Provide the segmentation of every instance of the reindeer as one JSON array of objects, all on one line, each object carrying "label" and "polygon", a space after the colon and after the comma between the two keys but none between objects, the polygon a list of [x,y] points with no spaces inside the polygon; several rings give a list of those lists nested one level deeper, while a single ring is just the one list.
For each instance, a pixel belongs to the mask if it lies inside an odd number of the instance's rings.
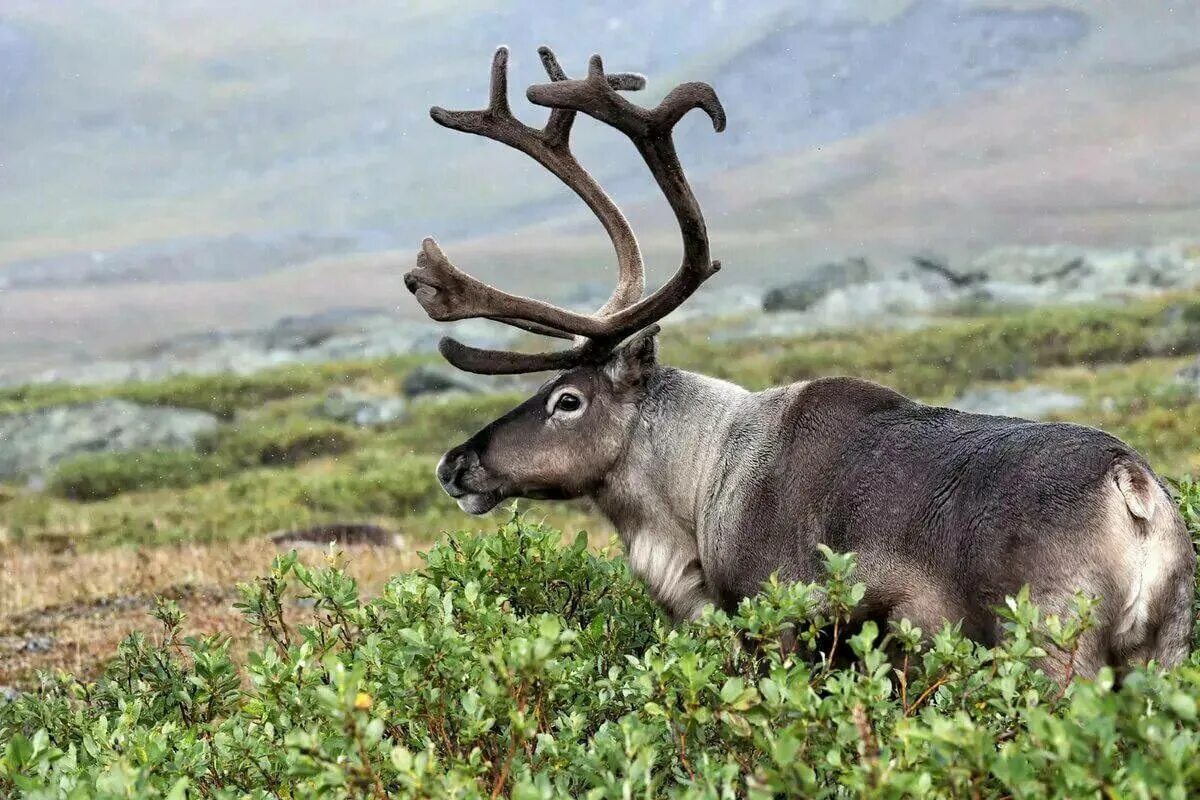
[{"label": "reindeer", "polygon": [[[644,87],[638,74],[606,74],[599,56],[592,56],[586,78],[569,80],[548,48],[539,51],[550,82],[529,87],[527,98],[551,111],[543,129],[518,122],[507,103],[507,50],[500,48],[492,61],[489,105],[474,111],[431,110],[432,119],[445,127],[490,138],[526,153],[574,190],[596,215],[612,240],[619,270],[615,291],[594,315],[503,292],[455,268],[432,239],[426,239],[405,284],[433,320],[487,318],[574,343],[569,348],[540,353],[488,351],[443,338],[439,351],[455,367],[481,375],[556,372],[533,396],[444,455],[435,472],[443,488],[469,514],[484,514],[506,498],[591,499],[618,531],[632,569],[675,620],[693,619],[708,604],[727,609],[757,592],[772,573],[787,581],[810,581],[820,576],[819,544],[858,554],[858,577],[868,588],[858,612],[866,619],[906,618],[929,633],[950,620],[979,642],[993,644],[1002,633],[994,608],[1025,585],[1045,612],[1069,614],[1077,590],[1100,598],[1096,626],[1086,634],[1070,668],[1060,658],[1059,673],[1093,674],[1102,666],[1154,659],[1164,667],[1180,663],[1189,652],[1195,555],[1185,524],[1160,480],[1134,449],[1095,428],[965,413],[924,405],[880,385],[851,377],[823,378],[755,393],[721,380],[664,366],[657,361],[656,323],[687,300],[721,265],[711,258],[705,221],[675,152],[672,128],[692,108],[704,110],[719,133],[727,119],[713,88],[703,83],[683,83],[650,110],[631,103],[619,93]],[[570,153],[569,135],[578,111],[617,129],[632,141],[667,199],[682,231],[683,263],[662,287],[644,298],[644,263],[631,227],[614,202]]]}]

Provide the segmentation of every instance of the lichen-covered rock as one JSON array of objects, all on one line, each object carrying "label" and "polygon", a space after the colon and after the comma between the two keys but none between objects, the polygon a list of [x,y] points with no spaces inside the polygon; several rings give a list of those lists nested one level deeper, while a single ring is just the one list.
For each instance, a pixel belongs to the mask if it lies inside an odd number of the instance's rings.
[{"label": "lichen-covered rock", "polygon": [[1055,413],[1071,410],[1082,406],[1084,401],[1080,397],[1047,387],[1029,386],[1018,390],[995,388],[970,389],[950,404],[953,408],[966,412],[1032,419],[1041,419]]},{"label": "lichen-covered rock", "polygon": [[180,336],[155,344],[131,359],[95,361],[32,373],[0,374],[0,386],[57,382],[90,385],[159,380],[178,375],[253,374],[269,368],[297,364],[386,358],[393,355],[435,354],[440,337],[450,335],[484,348],[503,348],[511,346],[521,331],[486,320],[469,319],[448,323],[410,320],[380,311],[345,310],[300,317],[287,317],[264,329],[233,332],[207,332]]},{"label": "lichen-covered rock", "polygon": [[328,394],[319,408],[320,415],[333,420],[365,427],[388,424],[403,419],[407,410],[407,402],[400,396],[369,394],[346,388],[338,388]]},{"label": "lichen-covered rock", "polygon": [[1187,387],[1198,398],[1200,398],[1200,356],[1182,369],[1177,374],[1177,381]]},{"label": "lichen-covered rock", "polygon": [[709,336],[714,341],[737,341],[746,339],[799,336],[823,331],[854,328],[889,329],[919,327],[927,323],[931,317],[962,301],[970,292],[941,279],[925,277],[896,277],[857,284],[833,289],[802,311],[780,311],[752,316],[714,331]]},{"label": "lichen-covered rock", "polygon": [[762,299],[762,310],[769,312],[807,310],[835,290],[867,282],[875,275],[871,265],[864,258],[850,258],[845,260],[820,264],[800,278],[768,290]]},{"label": "lichen-covered rock", "polygon": [[1079,303],[1200,285],[1200,247],[1193,243],[1178,241],[1146,247],[1113,249],[1086,248],[1066,245],[1026,247],[1000,247],[988,251],[971,261],[966,270],[982,276],[989,287],[1021,286],[1030,299],[1048,303]]},{"label": "lichen-covered rock", "polygon": [[0,417],[0,480],[41,473],[65,458],[86,453],[115,452],[144,449],[184,448],[193,446],[198,436],[217,430],[218,420],[213,414],[189,409],[144,406],[121,400],[105,400],[93,403],[49,408]]},{"label": "lichen-covered rock", "polygon": [[407,397],[456,392],[475,394],[487,391],[488,387],[480,380],[453,368],[428,365],[421,365],[408,372],[402,383],[402,390]]}]

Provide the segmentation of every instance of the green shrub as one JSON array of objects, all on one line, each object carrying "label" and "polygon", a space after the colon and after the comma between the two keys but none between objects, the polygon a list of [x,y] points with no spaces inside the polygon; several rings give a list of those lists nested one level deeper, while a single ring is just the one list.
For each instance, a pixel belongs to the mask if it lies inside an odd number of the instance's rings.
[{"label": "green shrub", "polygon": [[[451,535],[429,552],[423,571],[395,577],[378,599],[363,601],[353,580],[337,567],[311,571],[290,555],[276,559],[270,575],[240,587],[239,607],[265,646],[235,663],[227,641],[212,637],[182,639],[178,607],[163,601],[154,612],[163,630],[155,642],[138,633],[124,641],[101,681],[84,685],[65,675],[45,676],[41,689],[0,708],[0,793],[17,797],[407,797],[454,798],[649,797],[1185,797],[1200,791],[1200,654],[1168,675],[1136,668],[1117,689],[1111,672],[1061,688],[1033,666],[1050,647],[1067,652],[1090,621],[1092,602],[1082,597],[1070,618],[1043,617],[1022,592],[1002,609],[1005,639],[994,649],[971,643],[949,626],[927,641],[910,625],[846,627],[864,588],[853,581],[853,555],[826,553],[827,578],[821,586],[771,584],[732,613],[711,612],[695,623],[672,629],[622,562],[589,552],[583,536],[564,548],[556,532],[513,521],[492,536]],[[297,600],[311,608],[312,624],[296,624]],[[1195,485],[1183,486],[1180,504],[1195,503]],[[780,647],[783,636],[798,641],[799,653]]]},{"label": "green shrub", "polygon": [[354,447],[356,440],[352,430],[339,424],[302,418],[285,418],[281,420],[254,421],[235,427],[226,427],[201,437],[197,444],[197,451],[177,450],[146,450],[121,453],[87,454],[67,460],[57,466],[49,488],[54,494],[71,500],[92,501],[106,499],[130,491],[167,488],[186,488],[251,468],[293,466],[315,458],[344,454]]},{"label": "green shrub", "polygon": [[72,458],[61,463],[56,467],[49,488],[55,494],[72,500],[91,501],[109,498],[124,492],[142,489],[165,488],[182,488],[206,482],[228,474],[232,467],[226,459],[184,450],[143,450],[123,453],[88,454]]},{"label": "green shrub", "polygon": [[1171,485],[1175,491],[1179,508],[1190,529],[1194,531],[1200,531],[1200,480],[1193,480],[1189,478],[1171,481]]},{"label": "green shrub", "polygon": [[282,420],[252,420],[237,426],[221,428],[211,434],[204,435],[198,442],[200,452],[217,456],[238,467],[277,466],[295,465],[314,458],[345,453],[353,448],[356,440],[352,429],[337,423],[306,418],[286,418]]},{"label": "green shrub", "polygon": [[152,405],[174,406],[200,409],[231,419],[237,409],[255,408],[269,401],[318,390],[325,384],[318,375],[309,371],[285,370],[281,371],[268,371],[248,376],[229,375],[199,376],[184,375],[162,381],[129,385],[118,392],[119,396],[132,401]]},{"label": "green shrub", "polygon": [[299,480],[298,496],[301,503],[316,510],[343,513],[406,516],[428,508],[431,503],[445,497],[434,477],[436,458],[396,458],[392,463],[344,471],[314,473],[305,475]]}]

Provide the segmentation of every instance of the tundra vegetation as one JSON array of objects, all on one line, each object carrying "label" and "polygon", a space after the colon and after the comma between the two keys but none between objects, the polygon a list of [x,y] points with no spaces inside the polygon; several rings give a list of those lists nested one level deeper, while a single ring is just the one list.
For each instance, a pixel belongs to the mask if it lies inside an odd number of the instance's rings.
[{"label": "tundra vegetation", "polygon": [[[447,395],[415,399],[404,418],[369,432],[314,416],[329,390],[344,386],[388,392],[426,359],[405,359],[288,368],[245,378],[211,377],[103,387],[31,386],[0,394],[5,412],[108,396],[216,411],[226,423],[192,451],[93,455],[63,463],[44,491],[0,486],[0,684],[17,689],[15,701],[0,700],[0,797],[577,796],[845,796],[1185,796],[1199,789],[1200,651],[1168,675],[1137,669],[1119,685],[1109,672],[1060,688],[1032,666],[1043,646],[1069,647],[1090,620],[1087,597],[1072,617],[1049,620],[1019,596],[1005,610],[1008,638],[993,650],[974,645],[948,628],[926,645],[907,627],[828,634],[858,598],[850,556],[831,554],[822,586],[772,586],[732,614],[712,614],[693,624],[671,627],[616,553],[602,549],[612,534],[586,505],[520,503],[521,517],[481,534],[455,533],[465,519],[432,478],[437,455],[520,399],[520,394]],[[1159,473],[1177,478],[1176,495],[1194,538],[1200,537],[1200,488],[1186,476],[1200,474],[1200,396],[1173,376],[1200,351],[1200,299],[1182,294],[1116,308],[1045,309],[946,319],[917,331],[843,332],[751,342],[721,342],[720,320],[666,328],[662,360],[761,387],[827,373],[872,377],[929,402],[949,402],[966,388],[1038,385],[1062,389],[1085,400],[1057,418],[1101,426],[1139,448]],[[349,519],[379,524],[405,536],[404,549],[349,548],[343,557],[277,555],[265,533]],[[797,624],[803,652],[789,657],[773,645],[787,624]],[[836,600],[829,620],[812,617],[818,592]]]}]

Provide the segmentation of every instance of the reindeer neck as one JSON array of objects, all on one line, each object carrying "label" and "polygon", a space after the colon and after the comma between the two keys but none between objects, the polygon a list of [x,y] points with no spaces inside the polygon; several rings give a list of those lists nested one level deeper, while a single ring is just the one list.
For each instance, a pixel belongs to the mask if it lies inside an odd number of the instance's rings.
[{"label": "reindeer neck", "polygon": [[751,395],[747,390],[722,380],[670,368],[657,368],[651,375],[627,449],[594,499],[628,545],[631,537],[646,529],[662,535],[696,536],[697,524],[721,476],[717,475],[727,435],[739,404]]}]

